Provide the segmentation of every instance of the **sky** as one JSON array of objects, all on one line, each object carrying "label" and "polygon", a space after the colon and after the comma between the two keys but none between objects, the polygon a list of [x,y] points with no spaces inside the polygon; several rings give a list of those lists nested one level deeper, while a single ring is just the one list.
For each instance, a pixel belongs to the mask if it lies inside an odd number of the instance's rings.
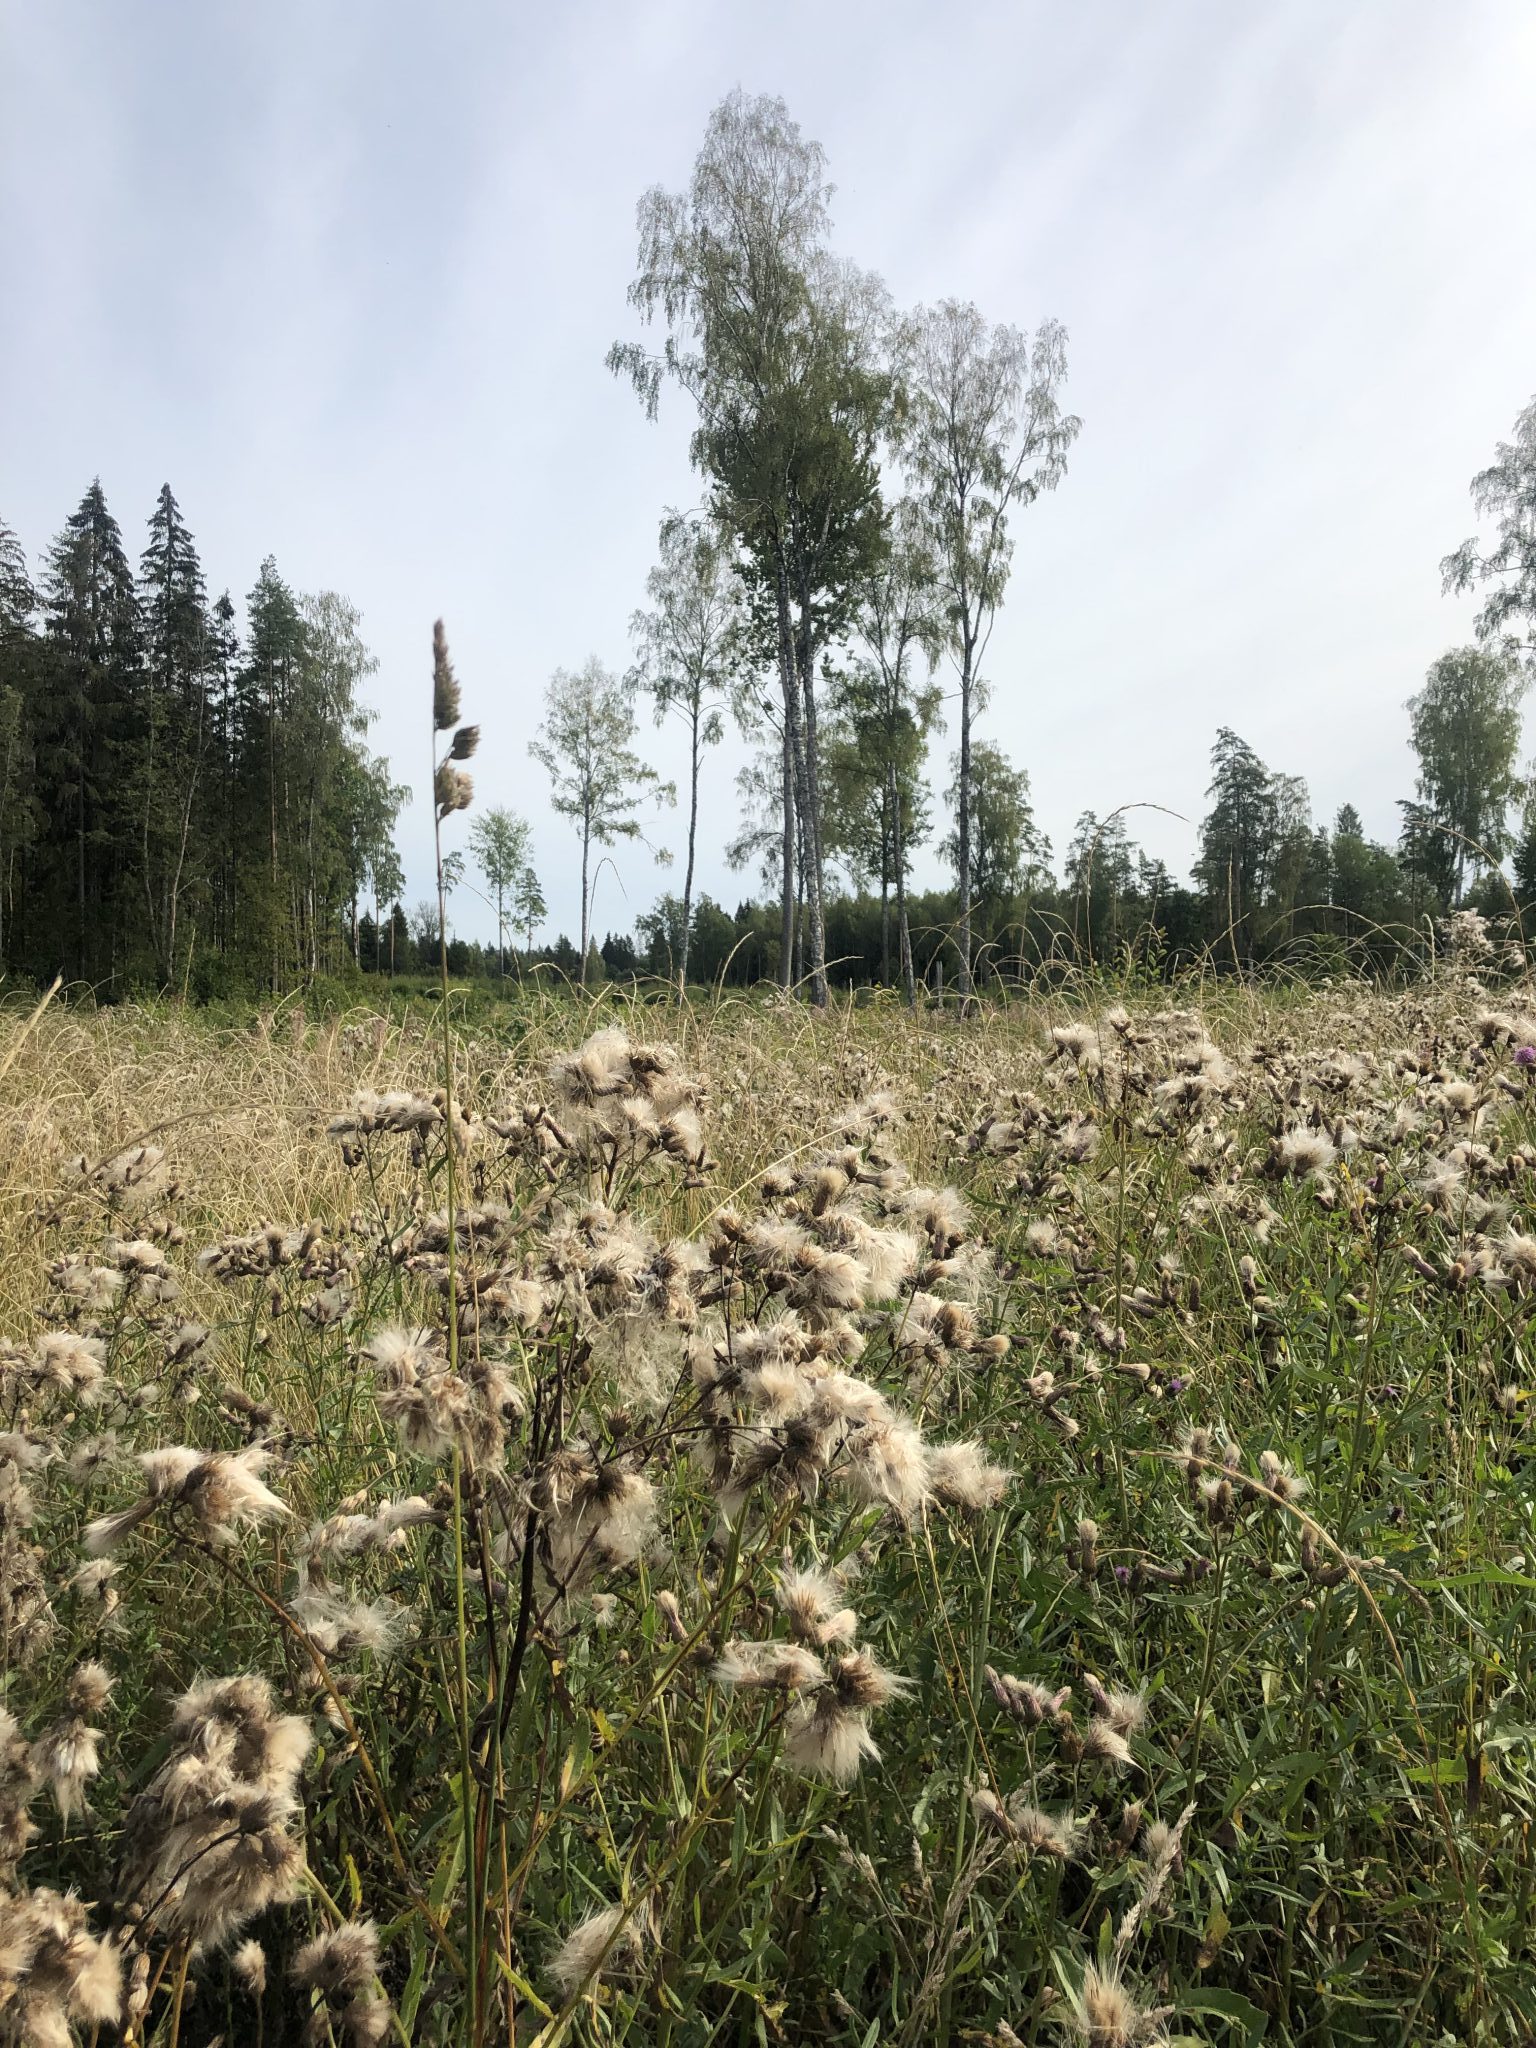
[{"label": "sky", "polygon": [[[1319,819],[1349,800],[1384,839],[1414,781],[1404,704],[1438,653],[1469,638],[1473,603],[1441,594],[1439,559],[1476,527],[1467,487],[1536,390],[1536,15],[1528,0],[1085,1],[1075,7],[902,0],[782,0],[769,13],[690,0],[568,0],[560,8],[393,0],[264,0],[260,7],[82,0],[0,16],[0,510],[35,563],[96,474],[136,557],[159,485],[171,481],[215,591],[247,592],[268,553],[295,588],[346,593],[378,658],[371,743],[419,793],[400,824],[410,903],[428,889],[430,626],[442,613],[480,745],[476,797],[528,816],[554,929],[578,926],[577,847],[527,752],[551,672],[595,656],[623,670],[663,509],[698,505],[685,400],[669,391],[654,424],[602,361],[611,342],[641,333],[627,303],[640,193],[686,185],[710,109],[732,88],[779,95],[828,156],[837,251],[881,275],[900,306],[957,297],[1026,330],[1053,316],[1070,334],[1068,403],[1084,422],[1063,485],[1017,520],[1014,575],[987,655],[992,703],[978,730],[1030,771],[1039,820],[1061,854],[1081,810],[1145,804],[1126,821],[1146,849],[1188,872],[1217,726],[1234,726],[1273,768],[1306,777]],[[730,906],[758,886],[719,851],[739,825],[734,735],[709,762],[701,805],[699,885]],[[626,929],[678,875],[629,846],[597,882],[594,929]],[[645,723],[640,744],[667,776],[685,771],[680,740]],[[489,935],[495,920],[462,895],[454,928]],[[680,850],[680,814],[652,836]]]}]

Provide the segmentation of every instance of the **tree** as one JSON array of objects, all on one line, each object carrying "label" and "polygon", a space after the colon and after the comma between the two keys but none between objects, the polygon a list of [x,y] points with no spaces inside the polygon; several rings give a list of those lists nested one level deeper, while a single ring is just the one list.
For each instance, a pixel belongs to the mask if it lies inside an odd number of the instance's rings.
[{"label": "tree", "polygon": [[526,951],[532,951],[535,927],[547,916],[547,905],[538,876],[531,865],[523,866],[514,882],[510,902],[514,923],[524,934]]},{"label": "tree", "polygon": [[1418,793],[1431,821],[1451,842],[1452,901],[1462,900],[1469,861],[1475,874],[1486,865],[1497,864],[1508,849],[1507,812],[1522,787],[1515,766],[1520,734],[1520,704],[1528,684],[1512,651],[1473,646],[1449,651],[1431,666],[1423,688],[1408,702],[1414,747],[1419,757]]},{"label": "tree", "polygon": [[1495,463],[1474,477],[1470,489],[1476,511],[1495,518],[1498,539],[1485,555],[1475,538],[1467,540],[1441,563],[1444,588],[1460,592],[1477,587],[1487,590],[1476,624],[1478,640],[1519,646],[1522,625],[1527,661],[1536,665],[1536,401],[1534,397],[1517,418],[1513,441],[1497,444]]},{"label": "tree", "polygon": [[[1027,889],[1049,880],[1050,843],[1036,826],[1027,771],[1013,767],[999,747],[983,741],[973,748],[969,766],[972,783],[971,825],[965,850],[970,862],[969,873],[959,878],[960,902],[974,906],[985,938],[995,937],[1019,896]],[[943,855],[958,866],[962,851],[958,827],[941,845]],[[952,762],[953,778],[945,798],[958,812],[961,763],[957,755]]]},{"label": "tree", "polygon": [[212,736],[208,690],[210,631],[203,577],[195,544],[168,482],[160,490],[140,568],[145,655],[135,691],[132,763],[141,888],[157,978],[162,987],[174,980],[183,892],[189,880],[203,883],[202,776]]},{"label": "tree", "polygon": [[305,625],[297,600],[269,555],[247,599],[246,659],[234,683],[235,771],[232,798],[236,819],[238,923],[243,942],[262,956],[274,993],[284,981],[285,888],[284,873],[290,811],[290,712],[298,693],[307,652]]},{"label": "tree", "polygon": [[[123,728],[141,657],[140,622],[136,591],[117,523],[109,512],[99,480],[95,479],[48,555],[44,589],[47,634],[51,655],[49,687],[39,700],[38,742],[40,778],[56,795],[49,814],[55,861],[49,863],[51,885],[63,884],[50,906],[56,931],[73,930],[73,968],[81,977],[115,973],[120,964],[118,907],[128,862],[131,821],[120,774]],[[63,856],[66,839],[73,858]]]},{"label": "tree", "polygon": [[443,923],[437,898],[429,895],[418,900],[411,914],[411,932],[417,948],[419,961],[424,971],[429,970],[439,954]]},{"label": "tree", "polygon": [[529,865],[530,829],[527,821],[505,807],[496,806],[481,812],[472,823],[469,838],[471,851],[493,897],[497,920],[500,971],[504,979],[506,971],[505,931],[505,907],[508,898],[514,896]]},{"label": "tree", "polygon": [[717,512],[739,538],[755,586],[758,638],[774,652],[782,692],[782,974],[787,987],[792,973],[797,871],[803,883],[813,1001],[826,1001],[819,760],[815,688],[820,650],[839,628],[853,584],[880,544],[883,523],[875,451],[889,402],[890,378],[873,357],[883,309],[883,288],[829,256],[824,153],[802,137],[781,99],[748,97],[737,90],[713,111],[687,193],[651,190],[641,200],[639,262],[628,298],[648,323],[660,315],[669,329],[660,357],[634,342],[610,350],[609,366],[630,378],[654,418],[662,382],[672,377],[694,398],[699,414],[691,458],[713,482]]},{"label": "tree", "polygon": [[1312,823],[1308,788],[1304,778],[1277,773],[1271,777],[1270,792],[1274,813],[1265,876],[1266,891],[1264,937],[1267,946],[1287,943],[1294,936],[1297,907],[1326,897],[1329,869],[1326,850],[1319,864]]},{"label": "tree", "polygon": [[895,887],[900,975],[909,1008],[916,1004],[907,897],[912,849],[927,831],[927,791],[921,772],[930,735],[939,722],[942,697],[931,676],[943,642],[942,600],[937,567],[920,505],[908,498],[893,508],[888,544],[878,568],[860,585],[856,629],[868,657],[844,699],[857,759],[866,764],[878,822],[883,981],[890,983],[889,893]]},{"label": "tree", "polygon": [[1080,815],[1066,856],[1064,878],[1071,897],[1072,928],[1090,960],[1109,958],[1126,937],[1124,907],[1137,890],[1138,852],[1119,811],[1101,820],[1091,808]]},{"label": "tree", "polygon": [[1379,935],[1370,928],[1402,923],[1409,913],[1403,890],[1404,871],[1390,850],[1367,839],[1360,813],[1348,802],[1336,813],[1330,847],[1330,899],[1337,913],[1342,913],[1343,936],[1352,943],[1373,944]]},{"label": "tree", "polygon": [[630,626],[640,654],[630,681],[650,692],[658,726],[670,711],[680,717],[687,731],[689,751],[689,797],[681,949],[675,963],[680,999],[686,987],[693,898],[700,767],[703,748],[717,744],[723,735],[723,715],[734,674],[739,625],[735,584],[724,536],[710,525],[669,512],[661,524],[658,562],[647,579],[647,592],[654,609],[634,613]]},{"label": "tree", "polygon": [[1249,967],[1253,964],[1257,917],[1274,850],[1279,814],[1274,778],[1253,749],[1228,727],[1220,728],[1211,753],[1212,779],[1207,792],[1213,803],[1200,827],[1200,853],[1193,873],[1211,901],[1224,913],[1231,944]]},{"label": "tree", "polygon": [[950,300],[914,315],[905,347],[909,383],[905,446],[907,461],[923,498],[947,606],[951,649],[959,675],[959,758],[955,784],[957,867],[961,891],[956,932],[961,997],[971,993],[971,845],[974,803],[972,722],[987,700],[982,666],[993,623],[1005,592],[1012,559],[1011,514],[1058,486],[1082,422],[1060,408],[1066,372],[1066,331],[1054,321],[1045,321],[1032,340],[1011,325],[989,326],[974,305]]},{"label": "tree", "polygon": [[590,849],[644,836],[635,812],[647,790],[660,802],[675,802],[675,792],[632,749],[635,727],[632,691],[593,657],[578,671],[557,670],[546,692],[546,710],[540,738],[530,744],[530,752],[551,776],[553,809],[575,823],[581,843],[580,979],[585,986],[589,951],[591,890]]},{"label": "tree", "polygon": [[[380,909],[386,903],[393,906],[388,923],[389,971],[392,976],[395,970],[397,940],[409,940],[409,929],[400,900],[405,886],[404,869],[392,839],[386,839],[372,849],[369,859],[369,872],[374,901],[374,920],[376,928],[381,928]],[[382,958],[377,964],[382,968]]]},{"label": "tree", "polygon": [[21,865],[42,820],[31,760],[33,750],[32,715],[40,650],[33,623],[37,600],[21,545],[12,531],[0,521],[0,960],[11,944]]},{"label": "tree", "polygon": [[387,802],[387,773],[374,789],[362,741],[375,715],[362,698],[363,685],[379,664],[362,639],[359,609],[338,593],[325,591],[300,599],[304,652],[289,713],[288,837],[293,848],[289,886],[295,949],[302,973],[313,975],[321,965],[322,948],[342,905],[355,902],[363,874],[362,832],[348,830],[349,822],[365,816],[376,799]]}]

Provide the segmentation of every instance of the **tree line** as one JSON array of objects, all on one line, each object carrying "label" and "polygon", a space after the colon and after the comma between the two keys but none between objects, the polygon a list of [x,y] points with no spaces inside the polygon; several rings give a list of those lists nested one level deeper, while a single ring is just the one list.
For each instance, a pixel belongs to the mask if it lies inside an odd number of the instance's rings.
[{"label": "tree line", "polygon": [[[478,813],[431,894],[408,913],[392,829],[407,794],[367,746],[369,656],[355,609],[336,593],[295,594],[267,559],[239,617],[227,592],[210,603],[195,545],[168,485],[160,492],[136,573],[96,483],[47,553],[35,587],[14,536],[0,526],[0,962],[39,977],[60,971],[100,986],[286,986],[328,971],[408,972],[434,964],[507,975],[545,964],[570,974],[776,981],[822,1002],[838,982],[877,981],[906,993],[941,978],[957,990],[1052,959],[1172,963],[1202,953],[1241,969],[1296,952],[1394,965],[1440,911],[1474,900],[1496,909],[1536,894],[1536,779],[1519,767],[1522,700],[1536,659],[1536,400],[1471,488],[1493,543],[1468,540],[1441,564],[1447,589],[1482,593],[1474,643],[1441,656],[1407,706],[1420,771],[1394,846],[1369,841],[1353,806],[1318,825],[1302,778],[1269,765],[1231,728],[1217,734],[1193,878],[1179,882],[1135,843],[1129,809],[1082,814],[1058,867],[1032,810],[1028,772],[986,735],[985,712],[1004,678],[987,661],[1024,513],[1062,486],[1082,423],[1066,409],[1067,334],[1053,318],[1026,332],[954,299],[908,311],[833,246],[825,157],[777,100],[734,92],[714,110],[687,189],[643,194],[630,302],[641,329],[606,358],[656,420],[669,390],[687,399],[701,508],[665,514],[625,669],[591,658],[552,677],[531,756],[545,770],[581,889],[577,932],[549,941],[529,822],[504,807]],[[669,806],[683,808],[681,883],[627,934],[591,930],[594,889],[623,842],[651,840]],[[734,913],[697,891],[699,788],[707,757],[731,725],[749,746],[728,865],[752,877]],[[637,744],[644,709],[686,740],[686,787],[663,781]],[[453,907],[472,866],[497,927],[489,948],[456,938]],[[935,842],[953,883],[917,891],[914,859]]]},{"label": "tree line", "polygon": [[[879,280],[832,250],[825,159],[777,100],[736,92],[714,111],[687,190],[652,189],[640,199],[638,261],[628,300],[650,334],[616,344],[607,359],[656,418],[669,386],[692,401],[691,459],[704,491],[702,513],[666,514],[626,677],[593,662],[550,683],[545,733],[535,749],[581,839],[579,940],[556,947],[583,980],[601,970],[769,976],[823,1001],[830,981],[868,978],[914,993],[918,979],[945,974],[964,997],[976,976],[1055,956],[1120,958],[1133,943],[1167,961],[1205,951],[1245,968],[1304,944],[1383,965],[1413,948],[1425,917],[1481,893],[1506,909],[1505,857],[1527,898],[1536,893],[1536,778],[1519,772],[1520,705],[1530,677],[1536,609],[1536,400],[1471,490],[1497,527],[1491,549],[1469,539],[1441,564],[1447,589],[1483,591],[1476,643],[1441,656],[1408,706],[1420,773],[1394,848],[1369,842],[1352,805],[1318,826],[1302,778],[1270,769],[1234,730],[1219,732],[1192,888],[1137,849],[1122,813],[1081,816],[1058,881],[1029,801],[1028,773],[976,730],[994,688],[986,651],[1007,590],[1019,515],[1061,485],[1082,422],[1064,409],[1068,337],[1053,318],[1027,333],[955,300],[902,313]],[[636,932],[595,945],[589,930],[591,852],[638,833],[649,801],[676,797],[633,752],[636,696],[649,692],[658,721],[680,715],[689,738],[685,877]],[[753,867],[777,915],[693,900],[700,763],[730,717],[754,749],[739,779],[744,825],[726,852],[732,867]],[[943,815],[939,850],[955,878],[952,891],[913,902],[912,863]],[[940,813],[930,778],[933,741],[952,719],[955,743]]]},{"label": "tree line", "polygon": [[108,992],[144,985],[206,993],[253,983],[281,989],[360,960],[362,905],[393,903],[405,887],[392,830],[407,793],[365,744],[372,717],[361,692],[376,664],[362,640],[357,609],[335,592],[295,593],[269,556],[261,565],[241,618],[227,590],[210,600],[196,544],[169,484],[159,492],[136,571],[98,480],[93,482],[45,555],[35,584],[14,532],[0,524],[0,959],[8,970],[50,980],[57,973]]}]

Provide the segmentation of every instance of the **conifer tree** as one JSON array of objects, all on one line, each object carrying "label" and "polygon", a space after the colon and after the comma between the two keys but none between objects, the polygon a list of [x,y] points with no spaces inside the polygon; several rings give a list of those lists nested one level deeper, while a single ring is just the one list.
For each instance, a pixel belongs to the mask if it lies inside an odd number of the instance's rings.
[{"label": "conifer tree", "polygon": [[39,930],[59,935],[48,951],[53,964],[91,981],[111,980],[122,966],[125,882],[130,860],[132,814],[124,795],[124,729],[141,662],[140,620],[134,581],[118,527],[97,478],[49,552],[43,586],[49,658],[37,697],[34,725],[40,779],[53,793],[46,830],[52,858],[46,866]]},{"label": "conifer tree", "polygon": [[132,795],[137,824],[137,862],[149,943],[158,980],[163,986],[174,979],[183,896],[190,889],[202,900],[208,876],[203,779],[212,739],[208,687],[212,643],[202,572],[195,545],[168,482],[159,494],[139,572],[145,652],[132,702]]}]

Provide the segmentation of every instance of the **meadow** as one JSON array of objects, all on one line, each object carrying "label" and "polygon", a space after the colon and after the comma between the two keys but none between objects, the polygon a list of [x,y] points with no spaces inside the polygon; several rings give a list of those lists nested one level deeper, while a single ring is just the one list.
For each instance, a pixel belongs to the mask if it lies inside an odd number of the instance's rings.
[{"label": "meadow", "polygon": [[1526,1328],[1536,1296],[1536,987],[1482,952],[1475,922],[1421,984],[1040,990],[966,1016],[883,1001],[816,1014],[776,997],[412,1002],[333,1015],[16,1005],[0,1029],[0,2042],[841,2044],[1520,2043],[1536,2038],[1531,1936],[1533,1505]]}]

